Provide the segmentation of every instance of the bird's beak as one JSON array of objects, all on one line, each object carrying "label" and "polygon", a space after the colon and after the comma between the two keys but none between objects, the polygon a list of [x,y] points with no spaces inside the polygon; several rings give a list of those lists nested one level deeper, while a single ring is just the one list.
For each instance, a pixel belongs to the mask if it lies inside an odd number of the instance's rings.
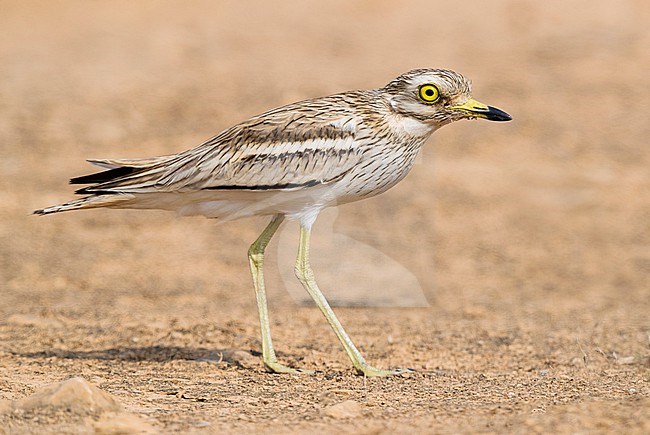
[{"label": "bird's beak", "polygon": [[465,103],[451,107],[451,109],[463,112],[469,117],[483,118],[492,121],[509,121],[513,118],[510,115],[503,111],[494,107],[486,105],[470,98]]}]

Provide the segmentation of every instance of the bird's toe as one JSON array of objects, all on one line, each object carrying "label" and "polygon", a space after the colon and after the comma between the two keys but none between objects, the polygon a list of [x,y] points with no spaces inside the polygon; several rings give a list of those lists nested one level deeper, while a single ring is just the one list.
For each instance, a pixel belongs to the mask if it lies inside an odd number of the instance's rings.
[{"label": "bird's toe", "polygon": [[298,368],[294,368],[287,366],[283,365],[276,361],[265,361],[264,364],[266,370],[272,373],[285,374],[315,374],[315,371],[306,369]]}]

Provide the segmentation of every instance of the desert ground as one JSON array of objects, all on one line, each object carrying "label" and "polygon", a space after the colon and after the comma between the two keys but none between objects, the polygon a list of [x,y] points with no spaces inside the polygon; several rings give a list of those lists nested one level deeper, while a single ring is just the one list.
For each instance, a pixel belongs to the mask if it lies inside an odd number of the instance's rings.
[{"label": "desert ground", "polygon": [[[86,2],[4,1],[0,3],[0,320],[0,433],[448,433],[650,433],[650,124],[647,117],[650,98],[649,2],[495,0],[488,2],[398,1],[190,2]],[[317,371],[315,375],[273,375],[262,370],[257,312],[246,252],[268,220],[262,217],[224,223],[160,211],[92,210],[37,218],[31,211],[74,198],[68,178],[93,172],[84,158],[161,156],[191,148],[239,121],[279,105],[346,90],[380,87],[401,73],[419,67],[449,67],[472,79],[475,98],[511,113],[513,122],[462,121],[441,129],[428,142],[408,178],[383,195],[328,211],[316,224],[313,242],[314,271],[345,327],[368,361],[379,367],[411,367],[415,372],[387,378],[358,377],[324,318],[291,278],[298,234],[295,222],[286,225],[268,249],[267,280],[273,338],[282,362]],[[75,384],[55,397],[47,392],[66,380]]]}]

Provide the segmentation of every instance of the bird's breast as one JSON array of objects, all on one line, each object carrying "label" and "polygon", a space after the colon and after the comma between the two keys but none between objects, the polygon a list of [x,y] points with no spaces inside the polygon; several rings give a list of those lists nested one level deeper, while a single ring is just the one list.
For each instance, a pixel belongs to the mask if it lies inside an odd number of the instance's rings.
[{"label": "bird's breast", "polygon": [[414,138],[405,141],[393,139],[377,143],[368,148],[359,164],[353,168],[337,183],[342,191],[338,202],[349,202],[366,198],[385,192],[403,179],[411,170],[415,162],[420,149],[426,139],[419,139]]}]

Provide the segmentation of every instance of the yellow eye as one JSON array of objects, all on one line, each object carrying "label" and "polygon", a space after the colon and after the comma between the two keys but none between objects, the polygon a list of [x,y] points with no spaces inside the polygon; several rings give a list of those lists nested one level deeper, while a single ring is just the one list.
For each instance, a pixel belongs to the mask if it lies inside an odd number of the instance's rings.
[{"label": "yellow eye", "polygon": [[437,87],[431,84],[424,84],[419,89],[419,97],[424,101],[429,103],[433,103],[439,99],[439,91]]}]

